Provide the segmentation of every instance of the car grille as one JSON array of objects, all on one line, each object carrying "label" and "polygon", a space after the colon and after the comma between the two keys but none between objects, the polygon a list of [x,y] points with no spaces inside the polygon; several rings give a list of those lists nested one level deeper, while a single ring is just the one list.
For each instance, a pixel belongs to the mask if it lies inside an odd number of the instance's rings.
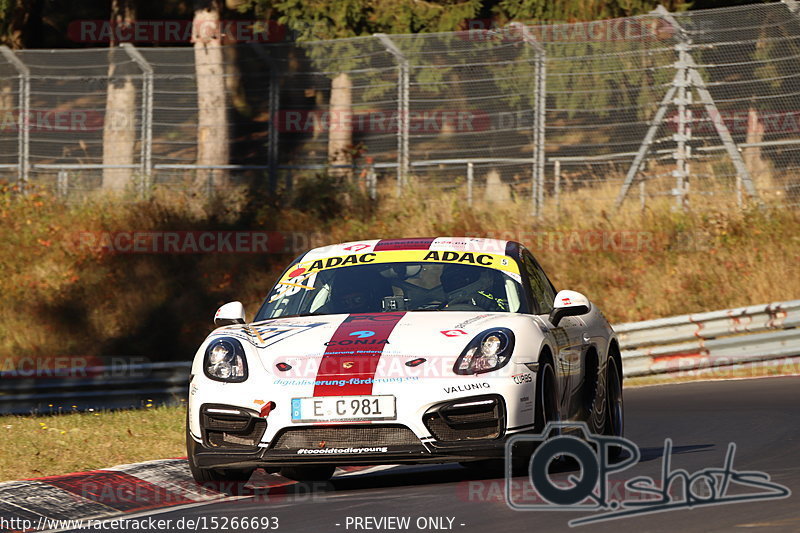
[{"label": "car grille", "polygon": [[430,410],[424,416],[422,421],[437,441],[442,442],[455,442],[467,440],[494,439],[502,435],[504,420],[504,411],[502,402],[495,397],[465,399],[440,405]]},{"label": "car grille", "polygon": [[293,450],[302,448],[349,447],[366,447],[379,445],[386,446],[414,446],[421,445],[420,441],[410,429],[404,426],[358,425],[356,426],[331,426],[325,427],[291,428],[284,431],[276,438],[271,448],[277,450]]}]

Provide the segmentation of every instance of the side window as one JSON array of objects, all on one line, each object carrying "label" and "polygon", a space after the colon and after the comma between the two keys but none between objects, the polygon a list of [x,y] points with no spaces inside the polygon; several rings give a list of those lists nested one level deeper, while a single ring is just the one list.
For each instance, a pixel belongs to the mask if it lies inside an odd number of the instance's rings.
[{"label": "side window", "polygon": [[529,280],[533,300],[536,304],[541,314],[546,314],[551,312],[553,308],[553,302],[555,297],[555,293],[554,289],[541,268],[536,262],[529,252],[524,251],[522,256],[525,274]]}]

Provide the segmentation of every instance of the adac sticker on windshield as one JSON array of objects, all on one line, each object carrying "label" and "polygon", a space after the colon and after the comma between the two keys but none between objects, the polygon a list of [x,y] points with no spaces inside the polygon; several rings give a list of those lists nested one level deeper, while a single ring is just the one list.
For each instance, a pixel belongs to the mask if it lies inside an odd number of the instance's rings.
[{"label": "adac sticker on windshield", "polygon": [[493,268],[513,274],[519,274],[516,262],[505,255],[473,252],[425,250],[387,250],[387,251],[342,255],[302,262],[285,274],[281,283],[286,286],[284,282],[324,270],[355,265],[412,262],[458,263]]}]

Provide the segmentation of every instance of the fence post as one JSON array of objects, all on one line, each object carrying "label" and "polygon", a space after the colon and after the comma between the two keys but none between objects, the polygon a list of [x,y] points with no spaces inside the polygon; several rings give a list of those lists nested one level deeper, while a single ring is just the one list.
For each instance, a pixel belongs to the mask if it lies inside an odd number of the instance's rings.
[{"label": "fence post", "polygon": [[473,203],[473,193],[474,171],[474,163],[471,161],[467,161],[467,202],[470,207]]},{"label": "fence post", "polygon": [[68,196],[68,174],[67,170],[62,168],[58,171],[57,178],[57,193],[60,197],[65,198]]},{"label": "fence post", "polygon": [[554,159],[554,198],[555,202],[556,214],[560,214],[560,188],[561,166],[561,161],[558,159]]},{"label": "fence post", "polygon": [[28,68],[13,52],[8,46],[2,45],[0,51],[7,61],[12,64],[17,71],[20,79],[19,92],[18,143],[18,180],[21,192],[25,191],[29,176],[30,123],[30,72]]},{"label": "fence post", "polygon": [[401,195],[407,180],[410,165],[409,146],[409,93],[410,77],[408,60],[396,45],[385,33],[373,34],[396,59],[398,63],[398,110],[397,187],[397,196]]},{"label": "fence post", "polygon": [[370,160],[367,172],[367,187],[369,196],[372,201],[377,200],[377,176],[373,160],[372,162]]},{"label": "fence post", "polygon": [[687,203],[686,190],[686,183],[688,179],[687,154],[688,147],[686,143],[691,139],[690,129],[687,129],[687,105],[691,103],[691,90],[687,91],[687,87],[690,85],[688,73],[688,51],[689,47],[687,42],[681,41],[674,46],[678,54],[676,87],[677,85],[677,93],[674,103],[677,108],[677,132],[672,135],[677,144],[676,149],[673,154],[676,163],[676,167],[672,174],[676,179],[674,192],[677,208],[685,208]]},{"label": "fence post", "polygon": [[544,199],[545,161],[545,129],[546,107],[546,51],[541,44],[524,24],[516,22],[507,25],[519,31],[525,42],[533,48],[535,54],[534,65],[534,118],[532,126],[533,130],[532,201],[532,214],[537,217],[541,216]]},{"label": "fence post", "polygon": [[273,195],[277,190],[278,181],[279,135],[277,119],[280,109],[280,97],[279,70],[274,59],[257,43],[251,42],[250,44],[257,56],[267,64],[269,71],[269,75],[268,108],[270,117],[268,129],[268,157],[269,190]]},{"label": "fence post", "polygon": [[152,163],[152,146],[153,94],[154,90],[153,69],[137,49],[130,43],[122,43],[121,46],[132,60],[136,63],[143,73],[142,94],[141,144],[140,153],[140,198],[145,199],[150,186],[153,168]]}]

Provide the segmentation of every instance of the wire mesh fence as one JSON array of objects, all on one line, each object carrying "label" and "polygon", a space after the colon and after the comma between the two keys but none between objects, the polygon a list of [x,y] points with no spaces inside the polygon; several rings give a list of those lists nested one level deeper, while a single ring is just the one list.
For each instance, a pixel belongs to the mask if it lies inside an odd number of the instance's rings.
[{"label": "wire mesh fence", "polygon": [[[447,33],[385,36],[297,43],[248,43],[224,47],[224,82],[229,158],[212,168],[230,177],[230,184],[278,189],[317,172],[369,181],[373,194],[400,193],[414,183],[416,195],[453,191],[469,202],[522,200],[540,215],[569,203],[590,201],[607,208],[663,201],[685,206],[724,204],[736,207],[752,202],[797,205],[800,201],[800,15],[795,1],[670,14],[661,9],[640,17],[558,25],[517,24]],[[209,166],[198,165],[198,109],[196,55],[191,47],[123,47],[111,49],[2,51],[0,58],[0,179],[47,186],[66,196],[80,197],[92,191],[128,189],[143,197],[155,188],[185,189],[198,186],[198,175]],[[214,192],[216,181],[201,182],[206,192]]]}]

